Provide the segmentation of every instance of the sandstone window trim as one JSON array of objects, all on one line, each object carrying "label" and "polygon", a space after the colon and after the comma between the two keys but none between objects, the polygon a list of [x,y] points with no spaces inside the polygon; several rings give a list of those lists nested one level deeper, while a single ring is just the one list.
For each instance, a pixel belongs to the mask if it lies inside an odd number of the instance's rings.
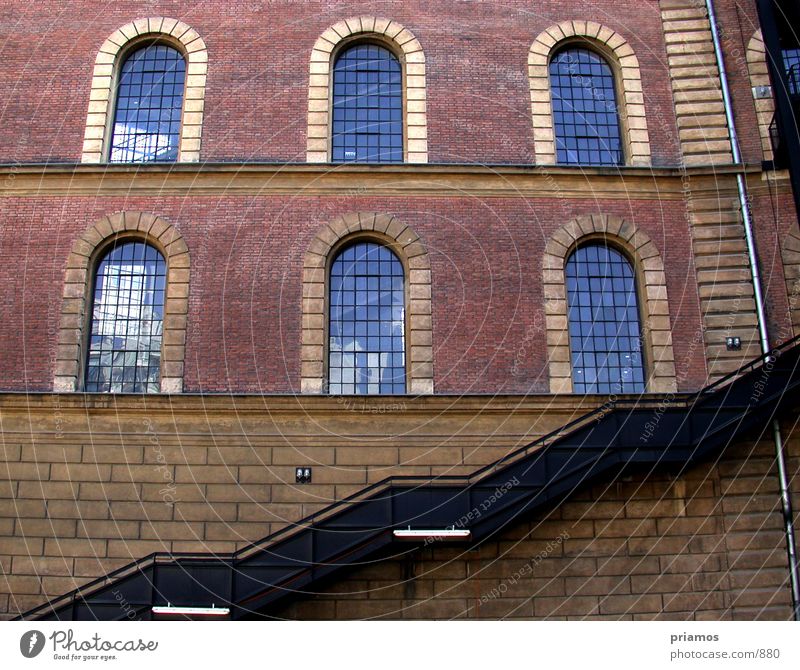
[{"label": "sandstone window trim", "polygon": [[201,141],[208,58],[206,45],[198,33],[180,20],[161,17],[153,17],[137,20],[119,28],[106,39],[97,54],[93,71],[81,163],[103,163],[109,160],[112,127],[115,115],[117,82],[119,70],[127,57],[132,51],[149,42],[161,42],[178,50],[186,59],[186,74],[181,121],[181,133],[178,157],[178,162],[199,162]]},{"label": "sandstone window trim", "polygon": [[783,239],[781,251],[789,312],[789,319],[794,335],[800,334],[800,230],[797,223],[793,223],[790,230]]},{"label": "sandstone window trim", "polygon": [[188,248],[179,231],[164,219],[150,213],[136,212],[117,212],[91,225],[74,243],[66,265],[58,339],[58,346],[54,382],[54,392],[74,392],[83,390],[85,362],[91,318],[90,310],[95,273],[99,262],[113,242],[124,239],[139,240],[151,245],[161,253],[167,264],[166,297],[163,319],[160,388],[161,393],[180,393],[183,389],[184,362],[187,322],[190,266]]},{"label": "sandstone window trim", "polygon": [[309,69],[309,89],[306,161],[310,163],[326,163],[331,161],[331,138],[332,73],[336,57],[341,50],[358,42],[374,42],[391,50],[399,60],[402,70],[404,109],[404,163],[428,163],[426,71],[425,56],[420,43],[411,31],[395,21],[378,17],[362,16],[349,18],[338,22],[326,30],[317,40],[312,50]]},{"label": "sandstone window trim", "polygon": [[412,229],[391,215],[371,213],[351,213],[336,218],[317,232],[304,257],[302,296],[301,393],[324,394],[328,352],[326,344],[328,320],[329,270],[331,264],[341,249],[359,239],[374,241],[387,246],[394,252],[404,267],[406,288],[406,393],[416,395],[432,394],[434,390],[432,332],[431,273],[429,257],[425,245]]},{"label": "sandstone window trim", "polygon": [[589,21],[566,21],[550,27],[537,36],[529,50],[528,69],[534,140],[535,162],[541,165],[556,165],[556,154],[549,67],[552,56],[567,46],[581,46],[595,51],[606,59],[615,75],[619,116],[625,165],[640,166],[651,166],[651,150],[638,60],[631,46],[619,33],[601,24]]},{"label": "sandstone window trim", "polygon": [[597,214],[578,217],[556,230],[547,241],[543,259],[543,284],[550,393],[573,393],[573,388],[565,271],[566,260],[577,247],[592,241],[599,241],[621,250],[632,263],[636,279],[644,342],[646,392],[663,393],[678,391],[665,273],[662,259],[655,245],[647,235],[632,224],[614,215]]},{"label": "sandstone window trim", "polygon": [[[766,57],[766,50],[760,28],[752,36],[747,47],[746,56],[751,87],[771,86]],[[754,103],[763,156],[763,160],[768,161],[773,160],[773,152],[770,134],[770,128],[775,112],[774,98],[770,95],[765,98],[754,99]]]}]

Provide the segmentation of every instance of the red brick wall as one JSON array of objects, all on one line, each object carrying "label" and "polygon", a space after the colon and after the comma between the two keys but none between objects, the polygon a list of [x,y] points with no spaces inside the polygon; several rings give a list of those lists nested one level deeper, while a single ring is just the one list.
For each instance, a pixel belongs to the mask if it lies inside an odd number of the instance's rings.
[{"label": "red brick wall", "polygon": [[332,2],[325,0],[233,3],[223,0],[200,3],[172,2],[70,2],[68,10],[62,2],[46,1],[34,3],[7,3],[0,22],[1,90],[8,92],[0,103],[0,158],[24,161],[79,161],[94,58],[101,43],[117,28],[135,19],[160,15],[181,19],[198,31],[208,46],[209,62],[202,154],[204,160],[255,160],[304,161],[309,57],[314,42],[325,29],[342,18],[364,14],[384,15],[405,25],[421,42],[427,59],[429,144],[430,160],[441,162],[532,163],[533,142],[527,67],[528,51],[537,34],[552,25],[568,19],[594,20],[615,30],[628,40],[639,58],[655,165],[674,164],[677,160],[675,124],[658,4],[627,0],[599,0],[590,4],[547,0],[532,6],[528,1],[454,3],[450,0],[413,0],[401,2]]},{"label": "red brick wall", "polygon": [[435,198],[198,197],[186,202],[181,198],[41,198],[0,200],[0,217],[5,224],[0,235],[0,280],[5,290],[0,321],[2,386],[6,390],[51,390],[65,263],[75,238],[101,216],[118,210],[149,211],[164,217],[180,230],[188,246],[192,264],[184,388],[188,391],[286,392],[299,389],[302,257],[317,230],[337,215],[351,211],[387,212],[414,228],[428,248],[432,266],[434,366],[436,392],[546,392],[548,387],[541,273],[544,242],[564,221],[589,211],[616,214],[634,222],[654,241],[665,261],[677,367],[689,371],[680,381],[680,389],[697,389],[706,380],[702,348],[690,346],[700,318],[687,229],[681,203],[590,201],[555,203],[551,200]]},{"label": "red brick wall", "polygon": [[[565,199],[434,197],[208,196],[0,197],[0,390],[48,391],[52,388],[65,262],[76,237],[99,218],[119,210],[152,212],[169,220],[184,235],[192,260],[184,390],[279,393],[300,390],[301,260],[317,229],[340,214],[355,211],[390,213],[414,228],[428,248],[432,269],[435,389],[440,393],[523,393],[548,391],[541,256],[548,236],[568,219],[587,213],[615,214],[633,222],[656,244],[664,259],[679,390],[697,389],[706,380],[705,352],[692,344],[702,324],[686,207],[679,200]],[[676,165],[680,156],[662,32],[661,3],[632,0],[466,2],[411,0],[402,2],[264,1],[68,3],[4,3],[0,12],[0,162],[79,161],[96,49],[113,30],[137,18],[160,15],[182,19],[202,35],[210,54],[201,158],[211,161],[305,161],[308,59],[315,40],[329,25],[352,15],[375,14],[395,19],[415,33],[426,53],[430,162],[532,163],[533,145],[527,66],[528,48],[541,30],[566,19],[597,20],[625,36],[639,57],[654,165]],[[285,611],[288,617],[603,617],[788,618],[787,593],[770,444],[746,439],[719,463],[702,465],[680,477],[642,477],[587,492],[541,519],[508,528],[499,539],[470,554],[434,549],[405,561],[392,561],[353,574],[346,583]],[[223,448],[212,442],[241,421],[233,411],[208,420],[205,403],[189,396],[168,402],[187,402],[198,414],[187,430],[193,448],[184,449],[182,433],[167,443],[172,481],[183,486],[185,517],[174,516],[161,498],[162,476],[146,446],[152,404],[129,413],[125,429],[94,449],[77,430],[63,446],[50,428],[4,427],[6,477],[0,480],[0,570],[14,576],[0,591],[0,611],[16,611],[156,548],[200,541],[208,550],[267,533],[261,502],[273,513],[299,518],[309,504],[286,485],[299,453],[280,430],[264,442],[257,410],[259,448],[280,471],[277,480],[247,453],[251,435],[234,434]],[[398,464],[427,475],[475,466],[498,456],[484,442],[500,441],[498,426],[477,426],[444,410],[437,440],[470,426],[472,445],[417,454],[378,444],[320,446],[315,426],[294,441],[302,445],[314,434],[314,463],[352,467],[318,471],[326,500],[339,499]],[[758,240],[773,334],[786,332],[787,305],[780,253],[783,238],[797,224],[788,196],[763,191],[754,194]],[[759,139],[743,54],[754,27],[753,1],[718,0],[745,159],[760,161]],[[499,597],[489,597],[562,533],[569,535]],[[375,424],[374,416],[348,417],[339,437]],[[81,413],[63,411],[55,395],[54,429]],[[151,504],[158,526],[141,522],[142,501]],[[791,473],[797,470],[797,440],[791,440]],[[338,596],[340,590],[367,590],[367,597]],[[281,416],[296,429],[301,424],[291,410]],[[549,409],[544,423],[567,419]],[[244,503],[249,486],[262,497]],[[404,408],[391,420],[407,422]],[[401,433],[388,419],[379,425]],[[501,436],[506,449],[517,438]]]}]

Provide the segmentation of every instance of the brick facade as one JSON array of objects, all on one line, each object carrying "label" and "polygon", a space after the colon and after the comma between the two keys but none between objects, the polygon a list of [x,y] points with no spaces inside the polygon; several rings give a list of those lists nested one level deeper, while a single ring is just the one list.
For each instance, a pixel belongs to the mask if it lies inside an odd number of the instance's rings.
[{"label": "brick facade", "polygon": [[[180,20],[198,34],[207,48],[207,65],[200,159],[205,161],[232,160],[306,161],[309,74],[316,42],[331,28],[354,17],[360,19],[369,3],[331,3],[326,0],[251,3],[241,6],[219,2],[193,6],[173,0],[143,6],[137,2],[116,3],[100,12],[92,1],[71,4],[72,19],[65,18],[58,2],[12,5],[2,40],[9,57],[2,75],[3,90],[14,90],[15,95],[4,101],[4,123],[0,135],[0,155],[21,161],[50,160],[79,161],[82,153],[88,104],[96,58],[108,37],[129,24],[159,16]],[[552,0],[539,4],[533,12],[528,1],[465,3],[454,7],[450,0],[414,0],[376,4],[374,18],[390,20],[411,33],[424,53],[429,162],[531,163],[534,146],[528,66],[529,52],[537,36],[563,21],[595,21],[620,34],[638,58],[646,107],[663,120],[649,128],[653,165],[673,165],[676,157],[675,124],[669,79],[664,68],[664,42],[660,11],[635,0],[595,2],[591,10],[579,5],[572,9]]]},{"label": "brick facade", "polygon": [[[0,268],[0,277],[9,290],[10,313],[25,318],[26,328],[11,318],[0,324],[6,345],[0,352],[0,365],[10,373],[2,380],[6,390],[52,391],[59,353],[57,349],[64,279],[75,240],[110,212],[129,211],[156,214],[180,232],[192,264],[187,310],[184,385],[185,392],[301,392],[303,263],[321,228],[352,211],[389,213],[423,240],[431,264],[433,387],[440,392],[549,392],[548,363],[544,344],[545,300],[540,280],[546,242],[563,223],[587,214],[612,215],[631,222],[652,240],[673,272],[666,278],[676,360],[689,366],[690,374],[677,385],[680,390],[698,389],[706,380],[702,349],[691,345],[700,314],[696,295],[686,289],[686,278],[693,275],[681,202],[667,210],[659,200],[627,198],[623,189],[615,199],[581,198],[559,203],[546,198],[553,186],[541,175],[527,177],[542,196],[523,200],[508,189],[504,197],[472,197],[465,195],[384,197],[364,195],[329,198],[302,194],[265,196],[257,185],[249,196],[155,197],[33,197],[21,209],[4,198],[0,206],[13,242],[37,231],[50,231],[27,249],[29,273],[36,267],[37,282],[10,262]],[[453,220],[466,222],[461,235],[453,235]],[[502,185],[503,178],[486,174],[482,179]],[[20,352],[24,354],[25,370],[16,363]],[[581,178],[571,189],[579,190],[587,181]],[[371,175],[367,184],[365,194],[373,191]],[[653,197],[666,189],[652,189]]]},{"label": "brick facade", "polygon": [[[9,3],[0,22],[2,111],[0,127],[0,457],[0,616],[8,617],[155,550],[231,551],[391,474],[466,474],[607,401],[608,397],[573,395],[562,263],[576,243],[608,238],[634,261],[645,328],[648,393],[692,392],[734,370],[760,353],[753,288],[709,24],[698,0],[563,2],[453,2],[446,0],[395,2],[158,2],[72,3]],[[501,536],[472,551],[428,548],[356,571],[321,594],[287,607],[287,618],[788,618],[788,590],[769,439],[744,435],[717,460],[680,473],[645,473],[580,492],[545,516],[509,525]],[[361,236],[395,248],[406,272],[408,396],[340,399],[324,395],[328,265],[340,243]],[[160,395],[124,396],[79,393],[88,318],[87,297],[98,249],[116,236],[137,236],[160,248],[169,268]],[[800,333],[800,233],[786,173],[764,171],[770,102],[754,100],[751,87],[766,80],[753,3],[716,0],[755,222],[773,345]],[[330,64],[338,48],[364,37],[387,45],[400,58],[404,74],[405,165],[328,165]],[[138,40],[157,36],[188,56],[179,165],[105,164],[118,58]],[[620,167],[555,166],[547,62],[552,49],[574,41],[606,55],[618,80],[625,161]],[[786,424],[791,476],[800,466],[797,434]],[[294,486],[294,467],[314,467],[313,485]],[[726,349],[727,336],[741,337],[741,352]]]}]

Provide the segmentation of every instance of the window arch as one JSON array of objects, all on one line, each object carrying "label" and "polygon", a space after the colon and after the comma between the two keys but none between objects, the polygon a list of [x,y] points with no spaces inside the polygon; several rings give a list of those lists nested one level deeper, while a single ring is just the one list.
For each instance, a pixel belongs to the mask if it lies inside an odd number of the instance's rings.
[{"label": "window arch", "polygon": [[[205,44],[199,34],[183,22],[163,17],[152,17],[135,21],[119,28],[101,46],[95,60],[83,147],[82,163],[118,162],[137,162],[147,160],[199,161],[208,55]],[[183,74],[177,71],[183,62]]]},{"label": "window arch", "polygon": [[[602,244],[622,252],[635,271],[640,312],[643,349],[646,353],[646,368],[645,387],[648,392],[661,393],[676,392],[677,383],[668,295],[663,261],[656,246],[644,231],[618,216],[605,214],[587,214],[568,222],[554,231],[547,241],[543,258],[543,292],[546,299],[545,308],[546,334],[550,393],[573,393],[573,371],[566,266],[573,252],[585,245]],[[598,337],[609,337],[604,333]]]},{"label": "window arch", "polygon": [[602,56],[610,66],[615,80],[622,152],[626,163],[637,166],[651,165],[651,152],[638,59],[628,41],[613,29],[591,21],[565,21],[548,28],[538,35],[531,46],[528,57],[528,67],[535,155],[536,164],[544,165],[556,163],[557,153],[551,88],[550,67],[553,58],[564,48],[581,48]]},{"label": "window arch", "polygon": [[405,272],[401,261],[389,247],[369,239],[357,238],[338,251],[330,265],[328,305],[328,392],[334,394],[402,394],[406,392],[405,311]]},{"label": "window arch", "polygon": [[[761,30],[757,30],[753,35],[748,43],[747,58],[750,82],[753,87],[767,86],[771,85],[766,62],[766,52]],[[772,122],[775,109],[772,95],[764,98],[754,100],[764,160],[768,161],[773,159],[772,141],[770,135],[770,126]]]},{"label": "window arch", "polygon": [[332,114],[332,137],[331,156],[333,162],[403,162],[403,107],[402,74],[400,62],[391,50],[379,45],[367,42],[360,42],[342,49],[336,56],[333,69]]},{"label": "window arch", "polygon": [[158,392],[160,388],[160,372],[166,285],[166,262],[162,254],[153,246],[140,239],[115,238],[99,259],[95,269],[84,382],[84,390],[88,392]]},{"label": "window arch", "polygon": [[[303,259],[301,373],[300,390],[304,393],[321,393],[326,391],[330,373],[329,357],[330,317],[331,271],[340,251],[346,251],[352,243],[371,242],[390,251],[400,263],[404,273],[405,295],[404,325],[405,365],[405,391],[412,394],[429,394],[434,392],[432,333],[431,267],[426,247],[413,229],[390,215],[371,213],[349,213],[336,218],[320,229],[311,241]],[[400,341],[392,341],[392,346],[396,348]],[[369,280],[365,290],[369,292]]]},{"label": "window arch", "polygon": [[556,156],[558,164],[617,165],[624,163],[614,73],[605,58],[598,53],[583,46],[570,45],[556,52],[549,64]]},{"label": "window arch", "polygon": [[[183,390],[184,358],[186,339],[190,273],[188,248],[178,230],[164,219],[145,212],[118,212],[93,223],[74,243],[66,265],[54,381],[55,392],[131,390],[100,387],[100,372],[89,373],[90,369],[106,366],[137,369],[158,361],[158,379],[140,379],[147,392],[179,393]],[[122,371],[122,384],[131,383]],[[101,341],[113,336],[121,341]],[[159,303],[163,305],[161,313],[155,313]],[[134,383],[138,374],[133,371]],[[152,337],[145,343],[144,336]]]},{"label": "window arch", "polygon": [[[766,56],[766,51],[761,30],[757,30],[750,39],[747,49],[747,60],[751,87],[771,87],[772,83],[768,71]],[[775,102],[772,94],[754,100],[764,159],[768,161],[774,159],[773,152],[773,141],[770,128],[775,114]],[[781,49],[782,64],[786,73],[789,92],[793,95],[800,94],[800,48],[795,47]]]},{"label": "window arch", "polygon": [[605,243],[593,241],[575,248],[565,264],[573,387],[575,393],[642,393],[645,389],[645,380],[640,312],[635,276],[632,265],[621,252]]},{"label": "window arch", "polygon": [[800,95],[800,47],[796,46],[786,48],[782,49],[783,66],[786,72],[789,91],[792,96]]},{"label": "window arch", "polygon": [[[334,126],[337,107],[347,107],[341,100],[336,101],[336,66],[346,54],[356,55],[358,49],[382,48],[381,67],[391,67],[395,60],[400,70],[400,90],[398,96],[395,85],[391,86],[392,98],[391,109],[395,110],[399,103],[401,114],[402,145],[390,144],[392,162],[399,160],[410,163],[427,163],[426,64],[421,44],[409,30],[392,20],[368,16],[348,18],[331,26],[317,39],[312,50],[309,72],[309,87],[307,149],[307,162],[324,162],[355,159],[337,158],[337,151],[342,151],[335,141],[335,134],[341,135],[342,129]],[[369,94],[364,98],[357,96],[359,102],[369,102]],[[370,122],[368,110],[365,121]],[[377,108],[382,108],[379,98]],[[360,160],[356,149],[356,160]]]},{"label": "window arch", "polygon": [[178,50],[167,45],[156,42],[144,45],[130,52],[122,62],[117,83],[114,121],[111,130],[109,162],[155,162],[176,161],[178,157],[186,68],[185,58]]}]

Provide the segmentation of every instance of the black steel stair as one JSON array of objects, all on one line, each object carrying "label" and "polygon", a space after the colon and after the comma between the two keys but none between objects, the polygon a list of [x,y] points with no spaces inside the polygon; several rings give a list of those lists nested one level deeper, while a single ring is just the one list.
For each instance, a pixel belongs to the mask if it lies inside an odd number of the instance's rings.
[{"label": "black steel stair", "polygon": [[20,619],[61,620],[120,620],[132,617],[150,619],[155,605],[230,607],[232,619],[264,617],[338,571],[392,548],[394,529],[420,529],[469,528],[474,543],[484,540],[518,518],[556,505],[577,490],[601,478],[609,479],[631,469],[671,468],[678,471],[719,452],[743,431],[755,429],[800,405],[800,345],[797,338],[698,393],[617,399],[469,476],[451,476],[428,479],[399,476],[382,481],[232,555],[154,553],[26,613]]}]

